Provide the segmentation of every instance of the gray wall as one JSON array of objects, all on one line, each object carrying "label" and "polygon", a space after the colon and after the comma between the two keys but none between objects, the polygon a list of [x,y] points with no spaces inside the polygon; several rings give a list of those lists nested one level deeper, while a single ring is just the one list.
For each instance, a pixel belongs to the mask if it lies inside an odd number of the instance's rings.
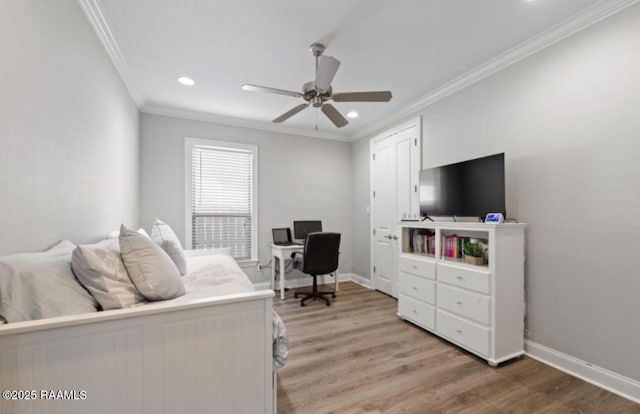
[{"label": "gray wall", "polygon": [[353,143],[351,159],[353,180],[352,199],[353,207],[352,214],[353,236],[353,248],[352,269],[353,273],[366,279],[370,279],[370,239],[369,241],[370,217],[369,211],[370,205],[370,165],[369,161],[370,155],[370,150],[369,139],[362,139]]},{"label": "gray wall", "polygon": [[[640,340],[637,320],[640,313],[640,280],[635,249],[640,227],[636,218],[640,207],[640,49],[640,6],[634,6],[422,111],[423,121],[423,167],[428,167],[506,151],[507,211],[509,215],[527,223],[527,325],[533,341],[616,372],[640,381],[640,364],[636,363]],[[369,239],[368,220],[354,218],[354,245],[367,244]],[[354,207],[362,203],[368,188],[364,173],[354,172],[354,177],[363,181],[354,183]],[[353,269],[369,269],[368,256],[354,255]],[[354,144],[353,159],[366,159],[356,153],[369,153],[364,139]],[[353,214],[363,216],[364,212],[357,208]],[[368,171],[368,164],[357,167]]]},{"label": "gray wall", "polygon": [[83,242],[100,237],[124,222],[136,227],[138,219],[139,113],[97,37],[75,1],[3,0],[0,16],[0,49],[3,53],[0,68],[0,191],[2,198],[0,204],[0,254],[42,249],[62,238]]},{"label": "gray wall", "polygon": [[[322,219],[324,230],[342,232],[340,266],[340,272],[351,272],[351,189],[351,147],[349,143],[309,138],[156,115],[142,114],[141,220],[144,227],[148,229],[156,216],[171,225],[184,243],[185,231],[185,183],[184,138],[189,137],[254,144],[258,146],[258,206],[259,258],[265,265],[270,258],[271,229],[275,227],[291,227],[294,219]],[[267,280],[255,272],[248,272],[255,282]],[[263,270],[264,277],[269,277],[269,270]],[[290,277],[309,277],[297,274]]]}]

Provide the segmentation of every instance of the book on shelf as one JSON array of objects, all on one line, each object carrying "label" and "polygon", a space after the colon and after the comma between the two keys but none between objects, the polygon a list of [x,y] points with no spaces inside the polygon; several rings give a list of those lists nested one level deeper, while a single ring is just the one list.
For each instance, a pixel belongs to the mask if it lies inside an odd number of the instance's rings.
[{"label": "book on shelf", "polygon": [[449,236],[441,236],[441,251],[440,253],[442,257],[458,259],[463,258],[464,245],[472,243],[479,243],[483,245],[485,252],[488,246],[488,241],[484,239],[481,239],[469,237],[462,237],[455,235]]},{"label": "book on shelf", "polygon": [[409,231],[409,251],[415,253],[435,255],[435,233],[428,229],[424,229],[410,228]]}]

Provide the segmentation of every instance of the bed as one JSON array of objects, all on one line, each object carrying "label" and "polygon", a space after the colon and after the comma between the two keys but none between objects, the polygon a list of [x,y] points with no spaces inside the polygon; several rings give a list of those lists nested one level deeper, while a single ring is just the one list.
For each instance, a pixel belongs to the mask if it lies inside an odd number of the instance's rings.
[{"label": "bed", "polygon": [[4,414],[24,412],[71,413],[275,413],[275,376],[273,366],[286,362],[286,330],[272,310],[273,290],[256,291],[234,260],[225,254],[187,257],[188,273],[183,279],[187,293],[179,298],[130,308],[66,316],[0,325],[0,390],[11,392],[0,399],[0,412]]}]

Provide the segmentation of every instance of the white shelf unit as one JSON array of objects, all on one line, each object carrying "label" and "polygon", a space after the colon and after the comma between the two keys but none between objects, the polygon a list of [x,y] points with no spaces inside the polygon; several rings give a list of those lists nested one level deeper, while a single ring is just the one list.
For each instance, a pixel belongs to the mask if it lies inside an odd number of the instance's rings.
[{"label": "white shelf unit", "polygon": [[[406,223],[402,225],[399,261],[399,297],[398,316],[451,342],[486,360],[492,367],[525,353],[523,336],[525,303],[524,290],[524,272],[525,250],[524,237],[525,223],[486,224],[482,223],[448,223]],[[486,240],[487,247],[485,265],[470,265],[461,260],[445,257],[442,253],[442,237],[455,236]],[[428,230],[434,234],[435,247],[432,254],[415,251],[411,247],[410,235],[417,229]]]}]

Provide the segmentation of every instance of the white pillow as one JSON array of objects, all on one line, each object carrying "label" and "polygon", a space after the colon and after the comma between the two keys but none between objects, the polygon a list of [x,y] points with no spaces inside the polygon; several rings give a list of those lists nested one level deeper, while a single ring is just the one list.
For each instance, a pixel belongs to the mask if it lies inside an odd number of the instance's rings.
[{"label": "white pillow", "polygon": [[[105,237],[105,240],[114,239],[118,239],[120,234],[120,230],[110,231]],[[141,234],[145,236],[150,239],[150,237],[148,233],[143,229],[145,228],[140,228],[136,231]]]},{"label": "white pillow", "polygon": [[62,241],[43,252],[17,254],[0,257],[0,315],[9,323],[67,315],[96,312],[99,305],[96,301],[78,281],[73,274],[71,267],[71,255],[76,246],[71,241]]},{"label": "white pillow", "polygon": [[177,268],[166,252],[152,241],[139,233],[131,230],[122,225],[119,238],[120,248],[123,261],[133,283],[138,290],[147,300],[152,301],[171,299],[181,296],[185,293],[184,286]]},{"label": "white pillow", "polygon": [[145,301],[144,297],[139,293],[128,275],[121,256],[117,239],[110,239],[94,244],[77,246],[72,255],[72,268],[77,278],[88,291],[93,295],[104,310],[132,307]]},{"label": "white pillow", "polygon": [[181,275],[187,274],[187,266],[184,251],[179,239],[175,233],[169,225],[156,218],[155,222],[151,230],[151,239],[163,249],[171,258],[179,270]]}]

